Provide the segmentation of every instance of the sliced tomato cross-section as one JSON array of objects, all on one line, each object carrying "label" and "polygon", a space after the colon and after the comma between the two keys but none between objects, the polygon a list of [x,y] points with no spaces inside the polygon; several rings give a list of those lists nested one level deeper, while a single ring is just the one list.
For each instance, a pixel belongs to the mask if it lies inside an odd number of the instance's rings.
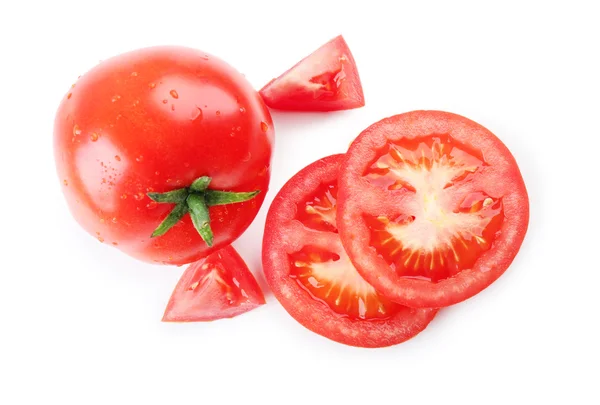
[{"label": "sliced tomato cross-section", "polygon": [[380,292],[392,301],[416,308],[449,306],[473,296],[496,280],[510,265],[520,248],[528,227],[529,205],[526,188],[516,161],[506,146],[486,128],[462,116],[438,111],[416,111],[390,117],[372,125],[360,134],[350,147],[340,171],[339,225],[342,242],[358,272]]},{"label": "sliced tomato cross-section", "polygon": [[325,44],[277,78],[272,80],[259,91],[268,107],[281,110],[312,111],[330,111],[351,109],[361,107],[365,105],[362,86],[354,58],[344,38],[340,35]]},{"label": "sliced tomato cross-section", "polygon": [[176,286],[166,308],[163,318],[163,322],[187,322],[210,321],[225,318],[232,318],[266,303],[262,292],[254,277],[241,257],[232,246],[227,246],[190,265],[185,271]]},{"label": "sliced tomato cross-section", "polygon": [[263,269],[267,280],[275,296],[289,313],[300,323],[310,330],[335,341],[354,346],[367,347],[381,347],[400,343],[416,335],[424,329],[435,316],[436,309],[413,309],[395,303],[382,296],[360,276],[353,266],[341,243],[337,230],[336,220],[337,204],[337,174],[343,155],[334,155],[315,162],[303,169],[288,181],[275,198],[268,213],[263,244]]}]

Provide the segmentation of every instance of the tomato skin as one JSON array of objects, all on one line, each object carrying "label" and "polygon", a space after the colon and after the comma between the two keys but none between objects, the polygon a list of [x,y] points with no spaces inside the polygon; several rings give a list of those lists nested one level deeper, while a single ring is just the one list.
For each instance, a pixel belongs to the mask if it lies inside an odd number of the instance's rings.
[{"label": "tomato skin", "polygon": [[355,109],[365,106],[365,99],[359,74],[355,60],[344,38],[340,35],[326,43],[282,74],[265,85],[259,92],[269,107],[277,110],[298,111],[315,111],[322,112]]},{"label": "tomato skin", "polygon": [[167,305],[162,322],[203,322],[234,317],[254,309],[266,303],[262,292],[258,284],[242,258],[232,246],[227,246],[194,263],[187,268],[177,284]]},{"label": "tomato skin", "polygon": [[267,214],[262,253],[263,270],[267,281],[275,297],[292,317],[307,329],[334,341],[352,346],[373,348],[395,345],[412,338],[425,329],[437,313],[437,309],[417,309],[402,307],[387,320],[357,320],[335,314],[330,308],[315,300],[290,277],[291,271],[288,248],[294,251],[300,250],[304,244],[310,244],[319,239],[332,242],[339,241],[337,234],[306,229],[297,219],[298,203],[302,201],[321,185],[337,180],[339,165],[343,159],[343,155],[332,155],[314,162],[298,172],[284,185],[275,198]]},{"label": "tomato skin", "polygon": [[[414,308],[441,308],[461,302],[477,294],[498,279],[509,267],[520,249],[528,228],[529,218],[529,202],[526,187],[516,161],[506,146],[491,132],[479,124],[459,115],[441,111],[413,111],[384,119],[364,129],[351,145],[342,164],[339,180],[340,185],[338,226],[343,245],[360,274],[382,294],[393,301]],[[362,207],[370,206],[369,210],[378,211],[380,215],[389,209],[389,204],[371,204],[367,201],[384,201],[402,197],[400,193],[365,192],[369,187],[363,177],[368,163],[376,156],[376,152],[390,141],[400,142],[404,139],[412,139],[432,134],[451,134],[454,139],[480,151],[486,162],[485,175],[466,182],[464,187],[477,191],[477,186],[486,189],[488,195],[503,199],[504,219],[499,236],[495,239],[493,248],[481,255],[472,268],[463,270],[458,274],[434,283],[429,281],[399,276],[369,244],[369,232]]]},{"label": "tomato skin", "polygon": [[[270,165],[274,132],[270,114],[259,95],[240,73],[218,58],[190,48],[164,46],[140,49],[116,56],[101,63],[80,78],[61,102],[56,115],[54,133],[54,147],[57,172],[69,209],[76,220],[88,233],[138,259],[149,262],[172,264],[190,263],[232,242],[250,225],[263,202],[270,181]],[[153,231],[173,208],[172,204],[157,204],[148,199],[147,192],[164,192],[188,186],[201,175],[213,178],[208,189],[232,191],[262,191],[253,200],[232,205],[210,207],[211,224],[215,237],[212,249],[205,244],[194,228],[188,215],[162,237],[149,238]]]}]

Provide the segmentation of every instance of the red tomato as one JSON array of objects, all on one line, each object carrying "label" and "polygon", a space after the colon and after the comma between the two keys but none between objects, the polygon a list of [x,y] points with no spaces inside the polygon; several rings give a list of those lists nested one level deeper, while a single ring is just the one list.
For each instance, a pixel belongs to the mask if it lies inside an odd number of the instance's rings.
[{"label": "red tomato", "polygon": [[365,102],[361,82],[354,58],[342,36],[338,36],[327,43],[303,59],[290,69],[277,78],[268,83],[260,92],[267,105],[272,108],[282,110],[313,111],[329,111],[353,109],[364,106]]},{"label": "red tomato", "polygon": [[302,170],[286,183],[275,198],[268,212],[263,243],[263,269],[267,280],[275,296],[289,313],[300,323],[310,330],[335,341],[354,346],[369,347],[382,347],[400,343],[420,333],[435,316],[436,310],[408,308],[392,302],[382,296],[356,272],[342,246],[336,227],[336,204],[338,167],[344,155],[334,155],[315,162]]},{"label": "red tomato", "polygon": [[[58,174],[71,212],[81,226],[100,241],[113,245],[132,256],[145,261],[174,264],[190,263],[232,242],[250,225],[262,204],[270,179],[270,165],[274,132],[270,114],[259,95],[240,73],[221,60],[197,50],[179,47],[154,47],[133,51],[106,60],[81,77],[61,102],[56,116],[54,136],[55,156]],[[259,192],[237,198],[243,202],[215,205],[236,201],[218,194],[218,190],[236,192]],[[171,228],[158,226],[177,206],[179,210],[169,218]],[[159,194],[174,190],[184,191],[170,199]],[[197,179],[198,190],[191,192],[190,186]],[[197,221],[194,225],[188,212],[192,212]],[[209,192],[203,191],[208,183]]]},{"label": "red tomato", "polygon": [[231,318],[265,304],[264,296],[254,277],[243,260],[232,246],[228,246],[190,265],[183,274],[176,286],[166,308],[163,318],[163,322],[186,322],[209,321],[225,318]]},{"label": "red tomato", "polygon": [[476,294],[497,279],[510,265],[520,248],[528,227],[529,205],[525,184],[515,160],[505,145],[489,131],[475,122],[454,114],[435,111],[416,111],[390,117],[372,125],[360,134],[350,147],[341,169],[338,226],[343,244],[359,273],[381,293],[393,301],[412,307],[443,307],[460,302]]}]

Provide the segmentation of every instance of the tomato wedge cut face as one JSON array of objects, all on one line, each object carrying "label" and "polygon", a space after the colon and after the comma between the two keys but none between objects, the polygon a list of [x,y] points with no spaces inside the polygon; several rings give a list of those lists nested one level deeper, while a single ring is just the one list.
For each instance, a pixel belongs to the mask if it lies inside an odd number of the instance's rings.
[{"label": "tomato wedge cut face", "polygon": [[306,167],[289,180],[275,198],[268,213],[263,244],[263,269],[267,280],[275,296],[283,306],[297,321],[310,330],[332,340],[349,345],[363,347],[381,347],[401,343],[422,331],[435,316],[436,309],[413,309],[394,303],[378,294],[355,270],[343,248],[336,228],[337,194],[337,174],[343,155],[335,155],[320,160]]},{"label": "tomato wedge cut face", "polygon": [[514,157],[503,143],[484,127],[462,116],[438,111],[415,111],[384,119],[363,131],[351,145],[341,168],[338,227],[343,244],[359,273],[379,291],[392,301],[415,308],[448,306],[472,297],[495,281],[509,266],[518,252],[527,230],[529,218],[529,205],[526,187]]},{"label": "tomato wedge cut face", "polygon": [[163,322],[187,322],[210,321],[225,318],[232,318],[266,303],[262,292],[254,277],[241,257],[232,246],[227,246],[190,265],[183,274],[175,288],[166,308],[163,318]]},{"label": "tomato wedge cut face", "polygon": [[299,62],[283,74],[270,82],[260,90],[260,94],[267,105],[274,109],[304,111],[327,111],[344,110],[362,107],[365,103],[362,86],[354,58],[347,44],[342,36],[338,36],[327,43]]}]

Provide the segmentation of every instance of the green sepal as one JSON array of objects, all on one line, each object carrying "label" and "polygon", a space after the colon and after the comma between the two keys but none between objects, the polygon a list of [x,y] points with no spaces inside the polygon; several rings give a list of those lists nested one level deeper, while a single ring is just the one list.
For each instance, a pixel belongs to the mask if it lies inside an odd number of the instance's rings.
[{"label": "green sepal", "polygon": [[179,203],[185,201],[190,192],[185,188],[181,188],[183,189],[179,189],[163,193],[157,193],[153,192],[147,193],[148,197],[154,201],[158,203]]},{"label": "green sepal", "polygon": [[230,192],[214,190],[206,190],[205,195],[206,205],[208,206],[223,205],[244,202],[250,200],[260,193],[260,191],[246,192]]},{"label": "green sepal", "polygon": [[191,190],[197,192],[201,192],[206,190],[209,184],[212,179],[210,177],[204,176],[197,179],[191,184],[190,189]]},{"label": "green sepal", "polygon": [[188,211],[188,205],[185,200],[176,205],[167,217],[163,221],[155,230],[150,237],[155,237],[163,235],[177,223],[181,220],[181,219]]},{"label": "green sepal", "polygon": [[206,204],[204,196],[200,194],[190,194],[187,199],[187,203],[192,221],[194,226],[202,238],[210,248],[213,244],[214,236],[210,224],[210,217],[208,208]]}]

